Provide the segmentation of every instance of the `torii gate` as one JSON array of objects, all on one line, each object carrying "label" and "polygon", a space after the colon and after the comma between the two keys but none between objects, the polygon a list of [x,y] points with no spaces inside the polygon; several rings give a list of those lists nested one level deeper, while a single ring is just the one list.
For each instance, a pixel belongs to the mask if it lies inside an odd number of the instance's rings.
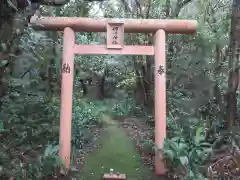
[{"label": "torii gate", "polygon": [[[60,157],[63,159],[65,167],[69,170],[70,166],[71,140],[72,105],[74,62],[74,55],[79,54],[83,55],[88,54],[110,54],[133,55],[155,55],[155,137],[155,144],[160,150],[156,150],[155,155],[155,171],[157,175],[164,175],[166,172],[161,150],[164,144],[164,140],[166,136],[166,73],[166,51],[165,47],[166,37],[166,33],[192,34],[196,32],[197,25],[197,21],[193,20],[175,20],[167,19],[163,20],[153,19],[96,19],[72,17],[37,17],[33,16],[30,21],[34,29],[43,30],[64,31],[63,54],[61,74],[61,99],[60,122]],[[102,45],[82,45],[75,44],[75,32],[107,32],[107,43]],[[150,46],[136,45],[124,45],[124,32],[129,33],[155,33],[155,44]]]}]

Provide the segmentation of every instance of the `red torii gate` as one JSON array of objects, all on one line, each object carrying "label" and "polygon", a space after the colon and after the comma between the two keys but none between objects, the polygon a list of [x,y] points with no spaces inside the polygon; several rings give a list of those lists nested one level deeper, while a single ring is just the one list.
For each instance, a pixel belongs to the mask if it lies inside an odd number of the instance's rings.
[{"label": "red torii gate", "polygon": [[[62,72],[61,87],[61,99],[60,122],[60,156],[63,160],[66,168],[69,169],[70,165],[71,141],[72,104],[74,57],[75,54],[110,54],[133,55],[155,55],[155,126],[155,145],[160,149],[162,149],[164,144],[164,140],[166,136],[166,80],[166,56],[165,49],[166,33],[192,34],[196,32],[197,25],[197,21],[193,20],[173,20],[167,19],[163,20],[153,19],[96,19],[72,17],[37,17],[33,16],[30,21],[34,29],[43,30],[62,31],[64,30],[63,54],[61,74]],[[82,45],[75,44],[75,32],[107,32],[107,44],[101,45]],[[155,46],[130,45],[124,45],[124,32],[129,33],[155,33]],[[166,173],[161,151],[157,150],[155,153],[155,171],[157,175],[162,175]]]}]

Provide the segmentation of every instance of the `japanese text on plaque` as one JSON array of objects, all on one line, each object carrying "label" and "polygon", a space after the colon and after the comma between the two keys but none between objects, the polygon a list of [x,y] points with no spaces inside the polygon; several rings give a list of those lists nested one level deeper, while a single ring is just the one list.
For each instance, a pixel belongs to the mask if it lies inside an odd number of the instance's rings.
[{"label": "japanese text on plaque", "polygon": [[113,33],[113,37],[112,44],[118,44],[118,40],[117,42],[118,38],[118,27],[113,27],[112,29]]}]

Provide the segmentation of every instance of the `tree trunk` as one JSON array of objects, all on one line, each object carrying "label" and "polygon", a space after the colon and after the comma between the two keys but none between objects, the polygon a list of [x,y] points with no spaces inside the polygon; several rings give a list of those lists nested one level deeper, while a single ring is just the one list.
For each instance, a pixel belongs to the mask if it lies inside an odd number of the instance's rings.
[{"label": "tree trunk", "polygon": [[99,97],[100,99],[104,99],[105,97],[105,83],[106,77],[108,73],[108,67],[106,66],[104,70],[104,72],[101,78],[100,77],[99,90]]},{"label": "tree trunk", "polygon": [[[54,92],[54,86],[56,81],[57,83],[57,80],[55,76],[56,76],[56,70],[54,66],[55,66],[55,59],[57,56],[57,52],[56,47],[58,40],[58,32],[53,32],[49,33],[52,34],[49,36],[52,36],[53,44],[52,51],[53,55],[49,61],[48,68],[48,81],[47,94],[48,98],[47,98],[50,102],[52,97],[52,96]],[[61,13],[61,9],[60,7],[56,7],[56,16],[60,16],[61,15],[60,11]]]},{"label": "tree trunk", "polygon": [[239,52],[238,52],[240,48],[240,31],[238,27],[240,26],[240,13],[239,9],[240,7],[240,3],[237,1],[239,0],[235,0],[233,1],[232,12],[231,27],[229,40],[230,38],[229,49],[229,54],[228,59],[229,57],[228,64],[229,71],[228,82],[228,89],[226,97],[226,105],[227,103],[226,111],[225,128],[228,129],[235,125],[236,124],[237,110],[237,95],[236,91],[237,91],[239,79]]}]

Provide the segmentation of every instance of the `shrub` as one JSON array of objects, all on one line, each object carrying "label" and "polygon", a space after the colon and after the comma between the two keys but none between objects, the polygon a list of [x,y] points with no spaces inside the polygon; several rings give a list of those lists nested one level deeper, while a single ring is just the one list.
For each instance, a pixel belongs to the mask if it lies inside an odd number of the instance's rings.
[{"label": "shrub", "polygon": [[167,164],[171,171],[184,179],[204,179],[202,175],[199,170],[199,168],[204,162],[208,158],[212,151],[212,145],[205,140],[203,125],[198,123],[198,125],[189,122],[188,124],[189,126],[184,129],[174,122],[169,119],[168,126],[175,132],[167,137],[165,141],[164,152],[167,162]]},{"label": "shrub", "polygon": [[[59,121],[60,117],[60,101],[59,97],[53,97],[51,102],[46,102],[43,97],[37,96],[20,96],[10,97],[12,98],[6,97],[2,105],[2,110],[0,116],[0,179],[7,179],[10,177],[18,177],[18,179],[39,179],[50,176],[55,176],[56,169],[62,165],[60,159],[57,155],[58,151]],[[73,107],[72,138],[73,144],[78,148],[82,148],[83,144],[91,140],[92,135],[89,130],[92,126],[101,125],[101,119],[102,113],[104,113],[106,109],[101,102],[93,103],[78,99],[74,99]]]},{"label": "shrub", "polygon": [[73,112],[72,117],[72,140],[74,145],[78,148],[82,148],[84,144],[89,142],[92,139],[93,135],[89,129],[90,129],[97,126],[101,128],[102,123],[101,119],[103,114],[106,112],[106,108],[103,103],[99,102],[92,103],[94,102],[89,102],[82,100],[74,100]]}]

